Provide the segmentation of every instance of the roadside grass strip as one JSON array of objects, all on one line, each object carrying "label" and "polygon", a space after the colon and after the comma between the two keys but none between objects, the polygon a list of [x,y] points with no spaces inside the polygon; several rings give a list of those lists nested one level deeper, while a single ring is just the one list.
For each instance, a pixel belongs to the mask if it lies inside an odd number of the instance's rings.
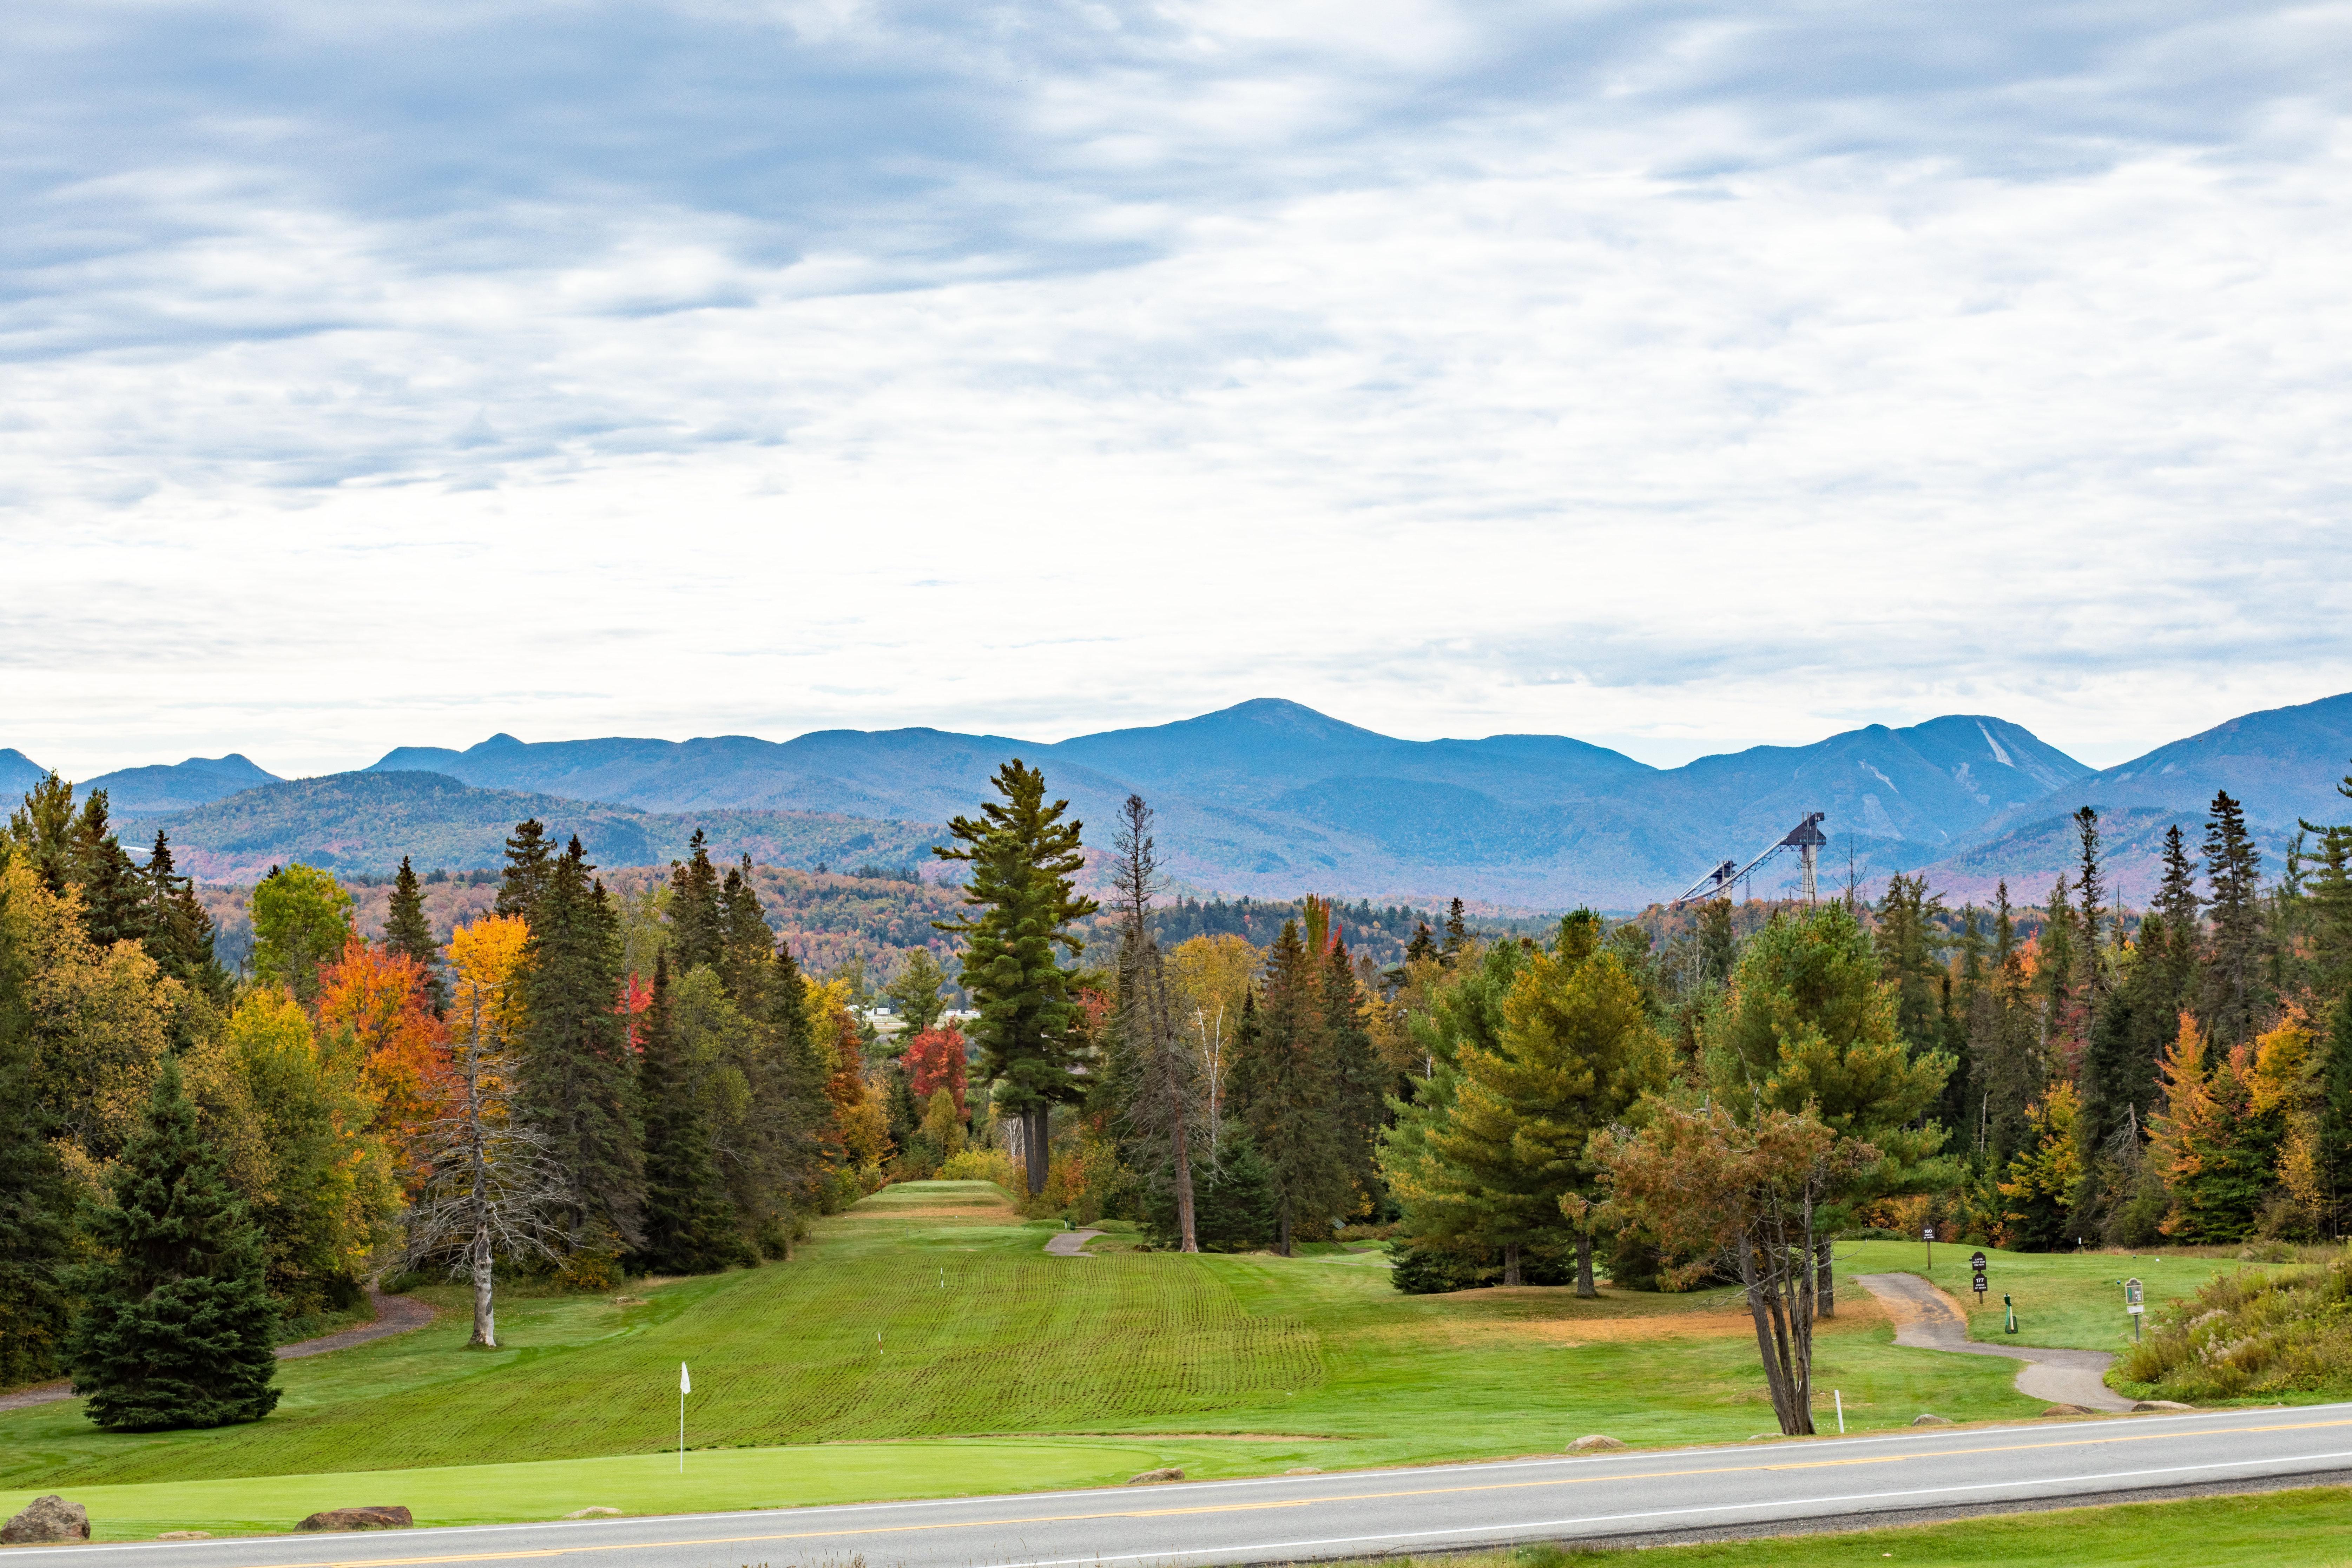
[{"label": "roadside grass strip", "polygon": [[[1602,1550],[1556,1545],[1445,1555],[1380,1558],[1377,1568],[1885,1568],[1890,1563],[1908,1568],[2337,1568],[2352,1561],[2352,1488],[2323,1487],[2241,1496],[2025,1512],[1909,1527],[1785,1536],[1705,1544]],[[1374,1568],[1360,1562],[1331,1568]]]}]

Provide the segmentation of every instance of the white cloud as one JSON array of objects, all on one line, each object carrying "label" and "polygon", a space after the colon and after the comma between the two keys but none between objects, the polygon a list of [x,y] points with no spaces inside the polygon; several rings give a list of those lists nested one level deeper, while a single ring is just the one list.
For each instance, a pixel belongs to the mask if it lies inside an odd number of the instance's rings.
[{"label": "white cloud", "polygon": [[1544,8],[1339,6],[76,8],[0,66],[0,187],[24,218],[0,244],[6,743],[76,773],[235,747],[283,773],[355,765],[396,743],[927,723],[1052,737],[1280,694],[1399,734],[1563,731],[1660,759],[1952,710],[2001,713],[2099,763],[2246,710],[2352,688],[2345,551],[2348,230],[2345,6],[2210,15],[2089,8]]}]

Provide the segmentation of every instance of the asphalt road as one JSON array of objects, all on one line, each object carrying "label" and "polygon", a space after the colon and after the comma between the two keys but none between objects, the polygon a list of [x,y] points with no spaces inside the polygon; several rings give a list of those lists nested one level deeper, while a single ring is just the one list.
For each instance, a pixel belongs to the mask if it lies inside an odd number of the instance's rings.
[{"label": "asphalt road", "polygon": [[1934,1428],[1866,1437],[971,1499],[345,1535],[266,1537],[191,1542],[11,1549],[7,1562],[57,1565],[139,1559],[172,1568],[373,1568],[548,1560],[568,1568],[736,1568],[741,1564],[846,1564],[856,1556],[871,1568],[1070,1568],[1097,1563],[1217,1564],[1350,1556],[1544,1540],[1612,1539],[2069,1498],[2105,1499],[2133,1491],[2352,1471],[2352,1404],[2278,1411],[2231,1411],[1964,1430]]}]

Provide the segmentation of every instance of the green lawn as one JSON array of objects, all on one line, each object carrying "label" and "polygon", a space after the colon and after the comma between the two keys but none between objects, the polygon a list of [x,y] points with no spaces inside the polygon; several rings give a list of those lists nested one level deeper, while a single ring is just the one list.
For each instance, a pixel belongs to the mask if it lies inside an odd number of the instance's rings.
[{"label": "green lawn", "polygon": [[[635,1511],[1057,1487],[1114,1479],[1164,1462],[1209,1477],[1554,1451],[1588,1432],[1643,1445],[1742,1439],[1774,1428],[1746,1317],[1722,1297],[1618,1293],[1581,1303],[1564,1287],[1405,1298],[1390,1289],[1382,1253],[1342,1250],[1296,1259],[1114,1252],[1074,1259],[1044,1255],[1049,1227],[1024,1226],[984,1184],[917,1184],[890,1189],[825,1222],[793,1263],[585,1297],[511,1297],[500,1304],[501,1351],[469,1352],[457,1291],[441,1323],[411,1334],[281,1366],[281,1408],[266,1422],[205,1432],[111,1436],[94,1429],[76,1401],[0,1415],[0,1509],[46,1489],[109,1499],[94,1514],[109,1537],[167,1528],[285,1528],[321,1500],[407,1503],[424,1522],[550,1518],[594,1502]],[[1925,1409],[1960,1420],[2035,1415],[2042,1405],[2012,1392],[2009,1363],[1895,1348],[1884,1320],[1853,1289],[1847,1314],[1822,1329],[1816,1359],[1823,1426],[1836,1388],[1853,1430],[1905,1425]],[[693,1364],[687,1483],[674,1478],[678,1361]],[[1840,1271],[1900,1267],[1895,1246],[1865,1243]]]},{"label": "green lawn", "polygon": [[[2261,1269],[2271,1266],[2155,1251],[2137,1258],[2105,1253],[2025,1254],[1939,1243],[1935,1245],[1932,1271],[1927,1265],[1925,1246],[1916,1242],[1872,1241],[1840,1244],[1836,1250],[1841,1280],[1853,1274],[1905,1271],[1925,1276],[1968,1308],[1972,1337],[1986,1342],[2117,1351],[2132,1338],[2131,1321],[2124,1308],[2123,1279],[2139,1278],[2151,1310],[2172,1299],[2187,1298],[2215,1273],[2236,1268]],[[1977,1250],[1986,1251],[1989,1289],[1983,1307],[1976,1306],[1968,1258]],[[2021,1331],[2012,1337],[2003,1332],[2003,1293],[2013,1298]]]},{"label": "green lawn", "polygon": [[[2342,1488],[2317,1488],[2249,1496],[2056,1510],[1904,1528],[1712,1544],[1596,1552],[1547,1546],[1421,1559],[1423,1568],[1880,1568],[1890,1560],[1911,1568],[2326,1568],[2352,1563],[2352,1493]],[[1415,1568],[1416,1559],[1389,1558],[1378,1568]]]}]

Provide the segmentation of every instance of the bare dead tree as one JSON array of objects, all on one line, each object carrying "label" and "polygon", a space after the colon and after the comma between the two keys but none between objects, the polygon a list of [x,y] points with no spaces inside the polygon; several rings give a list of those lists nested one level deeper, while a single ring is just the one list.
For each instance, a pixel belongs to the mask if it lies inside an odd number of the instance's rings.
[{"label": "bare dead tree", "polygon": [[1171,1010],[1164,960],[1150,927],[1150,912],[1160,875],[1151,829],[1153,813],[1139,795],[1130,795],[1123,805],[1115,828],[1113,871],[1124,923],[1118,963],[1120,1036],[1137,1066],[1138,1091],[1127,1112],[1130,1123],[1169,1138],[1173,1167],[1172,1178],[1181,1251],[1198,1252],[1188,1137],[1190,1124],[1197,1113],[1198,1064],[1180,1038]]},{"label": "bare dead tree", "polygon": [[516,1120],[511,1099],[516,1068],[493,1022],[486,1030],[482,988],[475,987],[468,1022],[456,1051],[457,1083],[451,1114],[429,1123],[424,1139],[427,1176],[405,1217],[407,1266],[446,1263],[452,1279],[471,1275],[474,1295],[473,1345],[496,1348],[493,1259],[498,1256],[556,1258],[565,1235],[560,1214],[569,1193],[547,1137]]}]

